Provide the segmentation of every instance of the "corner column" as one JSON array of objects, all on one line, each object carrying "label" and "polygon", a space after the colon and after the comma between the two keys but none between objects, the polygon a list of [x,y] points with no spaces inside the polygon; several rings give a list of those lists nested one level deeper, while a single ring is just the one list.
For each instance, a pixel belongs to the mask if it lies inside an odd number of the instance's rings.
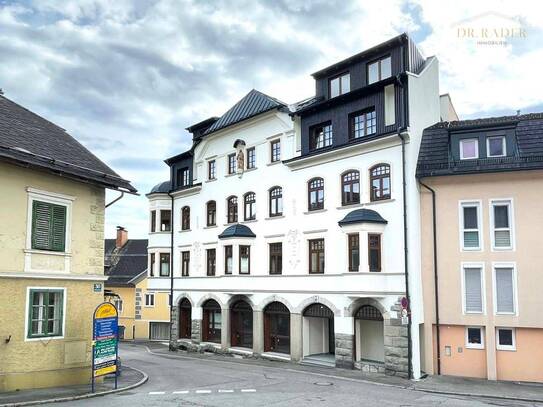
[{"label": "corner column", "polygon": [[221,348],[226,351],[231,346],[230,323],[230,308],[222,308],[221,313]]},{"label": "corner column", "polygon": [[169,344],[170,350],[174,349],[177,343],[179,329],[178,324],[179,324],[178,311],[178,307],[174,305],[174,306],[171,307],[170,314],[170,337]]},{"label": "corner column", "polygon": [[254,354],[259,355],[264,352],[264,326],[263,311],[253,311],[253,350]]},{"label": "corner column", "polygon": [[301,361],[303,354],[302,326],[302,315],[299,313],[290,313],[290,354],[291,360],[297,362]]}]

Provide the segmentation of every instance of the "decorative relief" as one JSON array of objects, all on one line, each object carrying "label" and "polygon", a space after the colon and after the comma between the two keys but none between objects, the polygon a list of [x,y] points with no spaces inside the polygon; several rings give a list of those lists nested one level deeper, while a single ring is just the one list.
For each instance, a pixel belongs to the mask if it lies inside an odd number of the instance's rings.
[{"label": "decorative relief", "polygon": [[197,274],[199,273],[202,266],[201,261],[202,250],[201,243],[197,241],[193,243],[194,265]]},{"label": "decorative relief", "polygon": [[301,241],[300,234],[299,230],[295,229],[293,230],[289,230],[287,234],[287,239],[288,251],[290,254],[289,265],[294,272],[298,267],[300,262],[300,251]]}]

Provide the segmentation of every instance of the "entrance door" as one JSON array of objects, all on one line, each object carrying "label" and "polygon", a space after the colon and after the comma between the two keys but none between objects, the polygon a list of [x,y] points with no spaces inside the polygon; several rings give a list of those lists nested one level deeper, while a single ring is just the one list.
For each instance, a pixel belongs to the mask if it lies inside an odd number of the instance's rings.
[{"label": "entrance door", "polygon": [[179,338],[191,338],[191,327],[192,323],[191,316],[191,311],[192,307],[188,299],[184,298],[179,305]]},{"label": "entrance door", "polygon": [[239,347],[252,348],[253,344],[253,316],[251,307],[244,301],[238,301],[231,307],[231,345],[235,347]]},{"label": "entrance door", "polygon": [[202,336],[202,341],[207,342],[221,343],[221,338],[222,316],[220,305],[214,300],[209,300],[203,305]]},{"label": "entrance door", "polygon": [[276,352],[290,354],[290,314],[288,308],[280,302],[273,302],[267,306],[264,312],[265,316],[264,321],[264,350],[267,352]]},{"label": "entrance door", "polygon": [[303,312],[303,355],[306,356],[317,354],[334,354],[335,352],[334,314],[328,307],[320,303],[315,303],[308,306]]}]

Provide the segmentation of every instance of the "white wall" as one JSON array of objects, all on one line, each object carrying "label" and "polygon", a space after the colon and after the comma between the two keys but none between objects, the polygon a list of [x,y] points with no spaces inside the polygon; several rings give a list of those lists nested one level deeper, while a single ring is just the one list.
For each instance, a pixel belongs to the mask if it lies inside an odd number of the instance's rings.
[{"label": "white wall", "polygon": [[356,349],[356,360],[366,359],[369,360],[384,362],[384,332],[383,321],[359,320],[355,320],[356,330],[356,336],[357,340]]},{"label": "white wall", "polygon": [[327,318],[309,317],[303,317],[303,357],[314,354],[329,353],[329,321]]}]

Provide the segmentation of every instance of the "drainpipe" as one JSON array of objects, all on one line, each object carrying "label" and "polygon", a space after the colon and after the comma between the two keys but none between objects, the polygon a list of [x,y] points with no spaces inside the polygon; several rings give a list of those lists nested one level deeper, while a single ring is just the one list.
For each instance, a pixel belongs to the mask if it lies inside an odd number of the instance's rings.
[{"label": "drainpipe", "polygon": [[123,198],[125,193],[124,191],[119,191],[121,192],[120,196],[119,196],[107,204],[106,203],[105,208],[107,208]]},{"label": "drainpipe", "polygon": [[430,187],[419,180],[419,184],[424,187],[431,192],[432,196],[432,214],[433,236],[433,253],[434,275],[435,312],[436,326],[437,362],[437,374],[440,375],[441,373],[441,365],[440,342],[440,328],[439,305],[439,297],[438,276],[437,253],[437,236],[436,213],[436,195],[435,190]]},{"label": "drainpipe", "polygon": [[176,350],[172,347],[173,339],[172,330],[174,321],[172,320],[173,304],[173,300],[174,280],[173,276],[174,272],[174,219],[174,197],[169,190],[168,194],[171,200],[171,215],[170,224],[171,222],[170,230],[171,234],[170,243],[170,297],[169,301],[170,309],[170,339],[169,350],[171,351]]},{"label": "drainpipe", "polygon": [[411,317],[410,294],[409,289],[409,277],[408,254],[408,238],[407,234],[408,230],[407,223],[407,213],[406,190],[406,169],[405,146],[405,138],[401,133],[401,131],[406,129],[405,127],[402,129],[398,129],[397,134],[401,141],[402,149],[402,183],[403,205],[404,240],[404,254],[405,284],[407,304],[408,326],[407,325],[408,335],[408,378],[412,380],[412,343],[411,326],[412,322]]}]

